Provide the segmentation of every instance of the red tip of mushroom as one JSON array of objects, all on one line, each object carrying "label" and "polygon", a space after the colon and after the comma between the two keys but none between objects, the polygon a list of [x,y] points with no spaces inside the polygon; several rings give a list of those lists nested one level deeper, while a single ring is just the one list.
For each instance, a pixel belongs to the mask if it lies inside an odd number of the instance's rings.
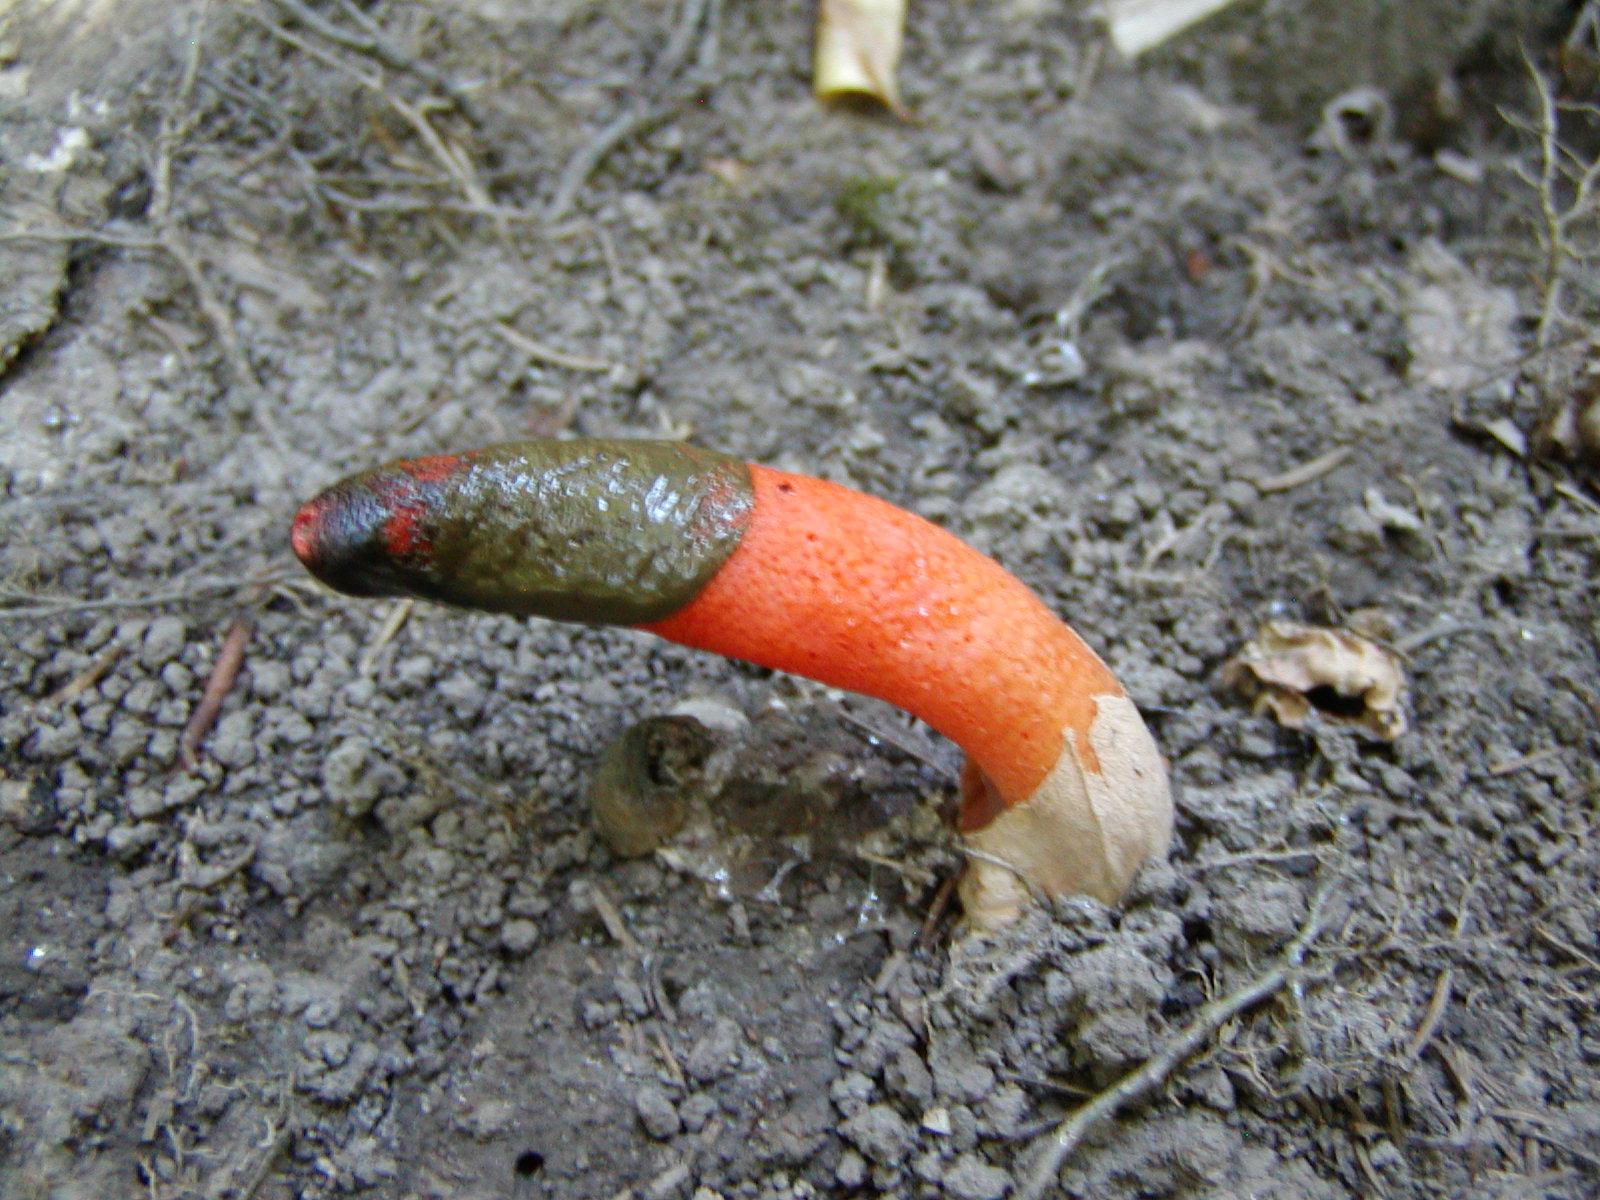
[{"label": "red tip of mushroom", "polygon": [[[414,552],[426,543],[417,526],[419,515],[413,505],[398,504],[370,486],[352,486],[328,491],[303,506],[292,521],[289,543],[298,560],[319,580],[349,594],[367,596],[395,594],[390,563],[396,546]],[[405,478],[405,489],[413,492],[419,485]]]},{"label": "red tip of mushroom", "polygon": [[320,527],[322,523],[321,504],[317,499],[302,506],[294,519],[291,530],[291,546],[297,558],[309,568],[315,560]]},{"label": "red tip of mushroom", "polygon": [[470,456],[438,455],[402,461],[382,470],[356,477],[308,502],[298,512],[291,527],[290,542],[294,553],[311,572],[334,586],[347,590],[385,566],[384,559],[413,560],[430,555],[431,545],[423,526],[432,487],[466,468]]}]

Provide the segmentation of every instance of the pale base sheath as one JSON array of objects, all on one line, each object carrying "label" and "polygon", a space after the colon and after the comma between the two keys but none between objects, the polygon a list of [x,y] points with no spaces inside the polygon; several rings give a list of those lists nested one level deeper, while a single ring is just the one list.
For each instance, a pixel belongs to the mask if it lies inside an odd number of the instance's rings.
[{"label": "pale base sheath", "polygon": [[1173,828],[1173,810],[1166,766],[1135,704],[1125,696],[1100,696],[1088,739],[1101,769],[1096,773],[1084,769],[1075,732],[1065,731],[1063,752],[1054,769],[1027,800],[1006,809],[982,829],[968,833],[965,840],[974,852],[960,883],[960,894],[969,923],[977,930],[992,929],[1013,920],[1034,895],[1086,894],[1111,904],[1120,899],[1144,861],[1166,856]]}]

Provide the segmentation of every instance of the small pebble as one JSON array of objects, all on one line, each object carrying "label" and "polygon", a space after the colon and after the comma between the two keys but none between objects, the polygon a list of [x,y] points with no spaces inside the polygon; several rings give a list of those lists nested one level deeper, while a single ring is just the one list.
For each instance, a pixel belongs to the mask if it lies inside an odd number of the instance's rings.
[{"label": "small pebble", "polygon": [[706,1093],[700,1092],[690,1096],[679,1105],[679,1115],[684,1127],[688,1132],[697,1133],[704,1128],[719,1106],[715,1098]]},{"label": "small pebble", "polygon": [[537,943],[539,935],[539,927],[532,921],[520,918],[515,918],[505,922],[500,928],[500,944],[507,953],[517,957],[525,955],[531,951]]},{"label": "small pebble", "polygon": [[688,1073],[699,1082],[710,1082],[726,1074],[736,1065],[744,1037],[738,1025],[729,1018],[723,1017],[716,1020],[708,1033],[701,1038],[691,1050],[685,1064]]},{"label": "small pebble", "polygon": [[254,722],[252,713],[247,710],[239,710],[226,715],[219,721],[207,747],[211,756],[224,766],[235,768],[247,766],[256,760],[256,748],[254,742]]},{"label": "small pebble", "polygon": [[139,663],[149,670],[157,670],[178,657],[185,647],[187,640],[187,630],[184,622],[176,616],[162,616],[151,622],[144,635],[139,652]]},{"label": "small pebble", "polygon": [[841,1126],[841,1133],[871,1160],[884,1163],[899,1163],[916,1140],[914,1132],[896,1110],[885,1104],[877,1104],[864,1109]]},{"label": "small pebble", "polygon": [[962,1154],[944,1171],[942,1182],[945,1193],[959,1200],[1001,1200],[1011,1188],[1011,1178],[1006,1172],[990,1165],[976,1154]]},{"label": "small pebble", "polygon": [[651,1082],[640,1086],[635,1096],[635,1107],[641,1124],[649,1136],[658,1140],[665,1140],[677,1135],[682,1130],[682,1123],[678,1112],[662,1088]]},{"label": "small pebble", "polygon": [[860,1154],[853,1150],[846,1150],[841,1156],[835,1171],[836,1180],[842,1186],[850,1189],[859,1188],[865,1181],[867,1173],[867,1164]]}]

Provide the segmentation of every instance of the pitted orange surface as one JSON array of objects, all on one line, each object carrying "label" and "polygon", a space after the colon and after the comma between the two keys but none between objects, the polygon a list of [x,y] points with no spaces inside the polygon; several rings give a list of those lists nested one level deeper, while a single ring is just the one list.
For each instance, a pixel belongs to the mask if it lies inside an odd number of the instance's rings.
[{"label": "pitted orange surface", "polygon": [[[640,627],[671,640],[879,697],[908,710],[963,747],[1007,806],[1024,801],[1056,764],[1063,748],[1062,729],[1074,729],[1090,770],[1095,768],[1087,736],[1098,696],[1123,694],[1107,667],[1032,591],[992,560],[928,521],[880,500],[830,482],[751,465],[757,503],[737,549],[688,605],[667,617]],[[970,790],[962,825],[974,829],[994,816]]]}]

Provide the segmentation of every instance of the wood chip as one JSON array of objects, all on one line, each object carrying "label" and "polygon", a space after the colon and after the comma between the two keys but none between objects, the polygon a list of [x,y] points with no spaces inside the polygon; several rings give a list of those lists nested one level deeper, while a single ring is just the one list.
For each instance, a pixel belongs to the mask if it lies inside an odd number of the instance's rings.
[{"label": "wood chip", "polygon": [[1493,764],[1488,769],[1488,775],[1492,777],[1500,777],[1518,772],[1528,767],[1558,756],[1564,751],[1558,747],[1553,747],[1519,756],[1509,760]]}]

